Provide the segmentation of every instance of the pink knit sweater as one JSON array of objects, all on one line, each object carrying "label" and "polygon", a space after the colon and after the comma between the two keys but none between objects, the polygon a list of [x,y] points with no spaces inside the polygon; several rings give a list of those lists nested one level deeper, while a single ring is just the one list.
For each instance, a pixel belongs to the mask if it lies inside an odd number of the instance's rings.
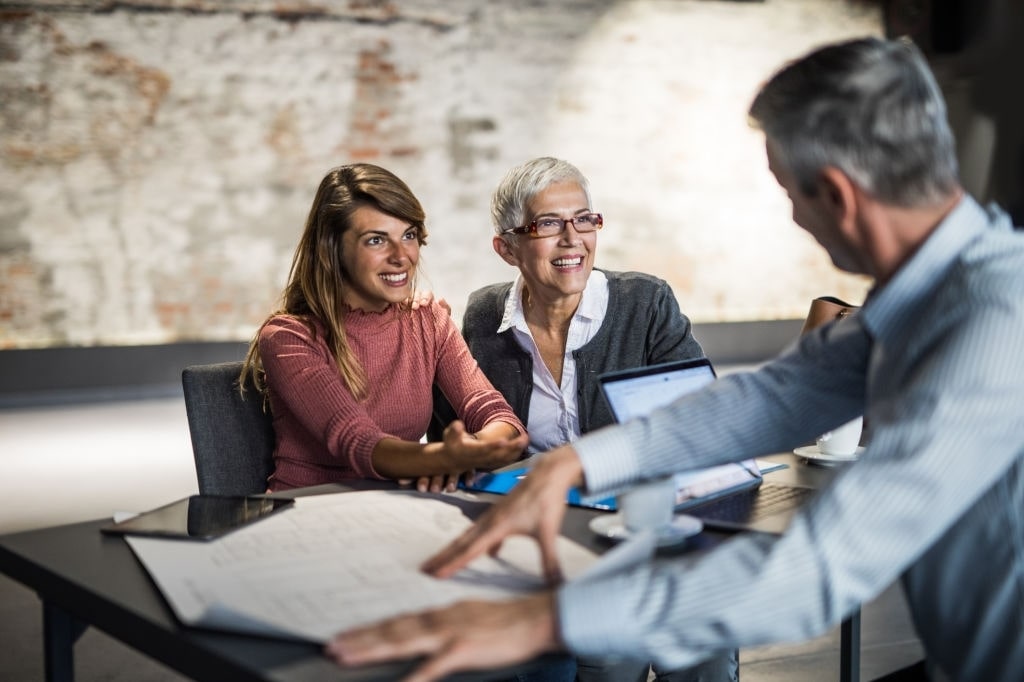
[{"label": "pink knit sweater", "polygon": [[414,311],[393,306],[380,313],[346,309],[345,327],[349,344],[363,366],[368,380],[368,398],[358,403],[342,379],[324,341],[322,325],[315,320],[315,335],[296,317],[275,316],[260,330],[259,347],[265,370],[276,437],[275,470],[269,480],[269,489],[278,490],[354,478],[382,478],[372,467],[371,454],[376,444],[386,436],[416,442],[425,434],[432,412],[432,384],[436,381],[471,433],[498,419],[526,431],[500,393],[494,389],[479,368],[446,310],[435,304]]}]

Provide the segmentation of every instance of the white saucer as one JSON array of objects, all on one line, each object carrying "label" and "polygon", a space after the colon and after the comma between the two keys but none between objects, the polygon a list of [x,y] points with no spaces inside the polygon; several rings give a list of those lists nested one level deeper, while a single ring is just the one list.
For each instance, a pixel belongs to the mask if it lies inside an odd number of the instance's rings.
[{"label": "white saucer", "polygon": [[[659,547],[667,547],[678,543],[700,532],[704,526],[700,520],[692,516],[677,514],[668,528],[664,533],[659,534],[657,543]],[[628,539],[631,534],[622,521],[621,514],[603,514],[592,519],[589,523],[589,527],[594,533],[612,540],[617,541]]]},{"label": "white saucer", "polygon": [[810,446],[798,447],[793,450],[794,454],[804,458],[809,461],[827,466],[832,466],[836,464],[855,461],[865,447],[858,446],[855,452],[849,455],[834,455],[821,452],[817,445]]}]

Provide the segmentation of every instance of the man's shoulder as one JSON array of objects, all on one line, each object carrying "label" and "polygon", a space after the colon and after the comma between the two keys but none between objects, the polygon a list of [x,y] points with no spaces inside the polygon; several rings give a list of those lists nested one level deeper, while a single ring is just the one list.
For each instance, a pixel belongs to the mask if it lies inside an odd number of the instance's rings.
[{"label": "man's shoulder", "polygon": [[955,283],[962,295],[973,295],[987,299],[1004,296],[1016,301],[1024,301],[1024,232],[1016,231],[999,231],[993,230],[984,235],[982,239],[976,240],[959,254],[958,267],[953,274],[959,281]]}]

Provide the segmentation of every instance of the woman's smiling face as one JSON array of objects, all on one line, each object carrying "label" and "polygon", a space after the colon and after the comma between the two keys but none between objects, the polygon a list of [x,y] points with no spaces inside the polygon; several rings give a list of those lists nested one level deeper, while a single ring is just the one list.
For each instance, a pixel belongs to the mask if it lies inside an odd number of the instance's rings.
[{"label": "woman's smiling face", "polygon": [[[567,224],[559,236],[536,239],[525,235],[516,235],[514,246],[507,246],[507,251],[498,255],[519,268],[529,292],[542,300],[552,300],[580,294],[585,288],[594,264],[597,242],[597,231],[578,233],[573,224]],[[574,180],[553,183],[533,197],[527,206],[526,224],[544,216],[567,219],[591,212],[586,193]],[[496,249],[501,246],[495,242]]]},{"label": "woman's smiling face", "polygon": [[349,229],[342,236],[342,259],[346,286],[343,299],[350,307],[370,311],[383,311],[389,304],[400,303],[411,296],[420,251],[419,228],[364,204],[351,214]]}]

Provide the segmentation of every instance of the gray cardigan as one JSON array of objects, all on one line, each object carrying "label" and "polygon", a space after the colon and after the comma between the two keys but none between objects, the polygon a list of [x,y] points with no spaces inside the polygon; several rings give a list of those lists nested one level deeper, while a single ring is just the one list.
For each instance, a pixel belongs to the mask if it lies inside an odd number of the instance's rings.
[{"label": "gray cardigan", "polygon": [[[680,310],[673,293],[665,281],[644,273],[603,271],[608,279],[609,297],[605,319],[592,340],[572,353],[576,363],[580,428],[583,433],[611,424],[614,420],[600,390],[597,378],[602,373],[671,361],[703,357],[702,348],[691,334],[691,322]],[[522,422],[527,425],[532,388],[532,358],[517,342],[511,329],[497,335],[512,282],[484,286],[470,295],[461,330],[471,352],[490,381],[504,396]],[[454,417],[442,397],[435,391],[435,424],[432,428],[431,438],[439,437],[441,425],[449,423]]]}]

